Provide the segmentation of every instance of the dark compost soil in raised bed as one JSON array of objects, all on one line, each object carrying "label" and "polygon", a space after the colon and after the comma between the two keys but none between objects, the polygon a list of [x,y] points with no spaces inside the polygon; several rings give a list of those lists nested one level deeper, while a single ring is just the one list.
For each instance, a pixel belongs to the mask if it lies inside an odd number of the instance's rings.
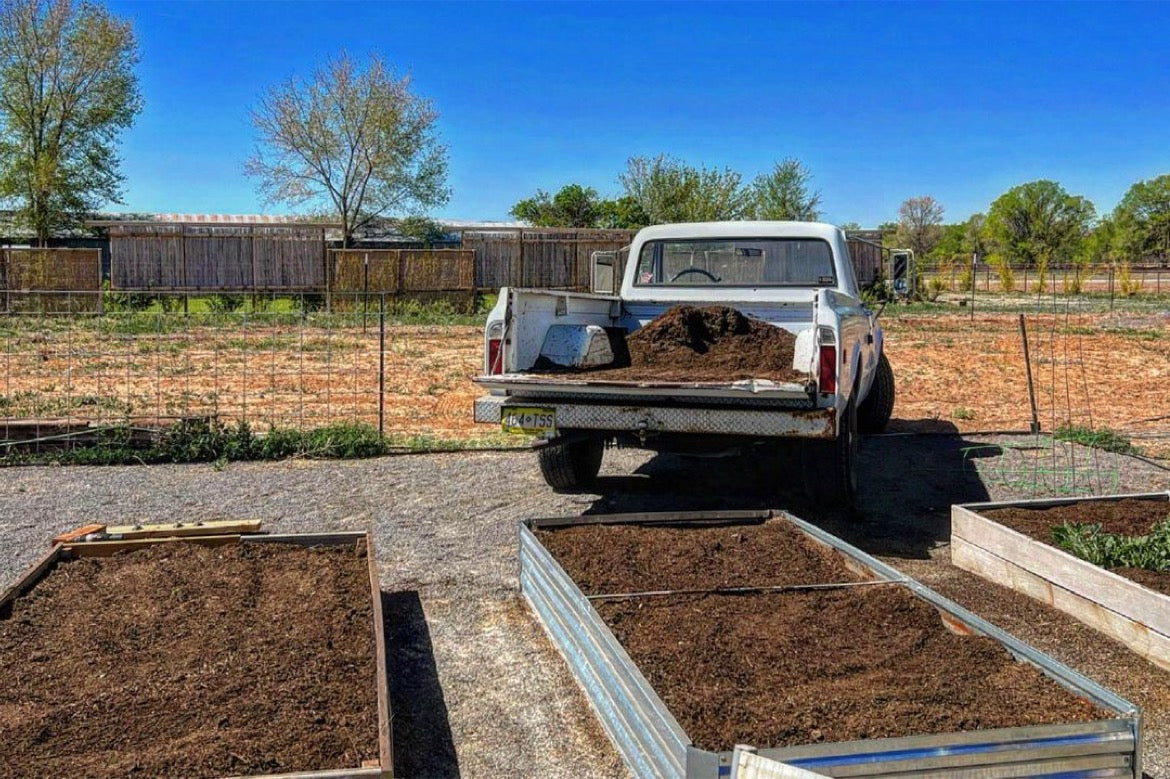
[{"label": "dark compost soil in raised bed", "polygon": [[[1113,501],[1087,501],[1061,506],[1028,508],[1014,507],[980,510],[981,515],[1053,547],[1052,529],[1064,523],[1101,524],[1103,532],[1126,536],[1147,535],[1155,524],[1170,520],[1170,501],[1130,498]],[[1112,568],[1113,572],[1159,592],[1170,594],[1170,573],[1130,568]]]},{"label": "dark compost soil in raised bed", "polygon": [[[594,601],[599,612],[697,747],[726,751],[738,743],[777,747],[804,744],[1092,720],[1110,715],[1075,696],[1027,664],[1016,662],[995,640],[954,635],[942,623],[936,610],[898,585],[877,584],[843,589],[744,595],[692,595]],[[587,579],[586,594],[642,591],[669,588],[832,581],[831,557],[797,536],[786,523],[774,520],[762,528],[663,529],[628,526],[592,526],[540,532],[540,539],[577,582]],[[726,537],[735,533],[750,534],[745,555]],[[696,549],[701,552],[688,573],[685,562]]]},{"label": "dark compost soil in raised bed", "polygon": [[359,767],[362,761],[377,758],[377,710],[371,597],[364,546],[309,549],[277,544],[241,544],[212,548],[191,544],[163,544],[102,559],[83,559],[62,563],[0,617],[0,665],[6,669],[0,699],[0,774],[4,777],[213,777]]},{"label": "dark compost soil in raised bed", "polygon": [[628,350],[628,365],[621,344],[614,350],[619,359],[611,366],[581,370],[541,363],[536,372],[562,372],[589,373],[607,381],[725,382],[753,378],[787,382],[805,380],[808,374],[792,369],[796,336],[783,329],[725,306],[699,307],[681,305],[673,307],[625,339],[624,350]]}]

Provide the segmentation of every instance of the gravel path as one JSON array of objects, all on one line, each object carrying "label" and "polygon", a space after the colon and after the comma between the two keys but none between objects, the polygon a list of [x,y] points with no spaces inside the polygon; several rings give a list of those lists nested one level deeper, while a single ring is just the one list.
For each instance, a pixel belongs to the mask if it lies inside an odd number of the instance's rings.
[{"label": "gravel path", "polygon": [[559,656],[516,594],[516,520],[525,517],[640,510],[782,507],[845,537],[1145,707],[1147,774],[1170,779],[1170,675],[1051,609],[986,584],[948,564],[949,505],[954,502],[1007,498],[1033,493],[1045,467],[1061,492],[1167,490],[1170,473],[1130,458],[1094,458],[1077,449],[1032,449],[1027,438],[892,436],[867,439],[861,452],[863,524],[809,505],[774,482],[786,464],[650,456],[643,452],[608,451],[597,495],[555,495],[545,486],[530,453],[478,453],[406,456],[344,462],[299,461],[234,464],[219,472],[210,465],[88,468],[12,468],[0,471],[0,586],[8,586],[45,548],[51,535],[91,521],[114,522],[259,517],[270,532],[373,528],[382,581],[390,649],[396,774],[405,777],[620,777],[628,775]]}]

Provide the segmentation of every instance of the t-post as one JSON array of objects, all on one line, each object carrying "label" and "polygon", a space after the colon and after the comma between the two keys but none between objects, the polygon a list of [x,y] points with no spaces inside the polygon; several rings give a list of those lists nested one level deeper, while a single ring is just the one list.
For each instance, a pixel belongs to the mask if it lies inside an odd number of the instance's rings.
[{"label": "t-post", "polygon": [[971,288],[970,315],[972,322],[974,318],[975,300],[976,276],[977,268],[978,256],[977,252],[972,252]]}]

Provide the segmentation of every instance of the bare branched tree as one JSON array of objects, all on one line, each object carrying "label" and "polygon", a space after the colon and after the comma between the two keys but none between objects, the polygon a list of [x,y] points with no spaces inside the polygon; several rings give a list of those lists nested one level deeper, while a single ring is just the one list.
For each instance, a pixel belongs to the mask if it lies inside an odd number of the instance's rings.
[{"label": "bare branched tree", "polygon": [[438,116],[430,101],[412,94],[409,76],[398,77],[375,55],[363,70],[344,52],[315,72],[310,80],[294,78],[272,89],[253,113],[253,122],[259,137],[257,151],[246,165],[246,172],[257,179],[266,202],[330,207],[342,223],[345,246],[351,243],[354,232],[382,215],[406,213],[439,206],[448,201],[446,148],[439,142],[435,126]]},{"label": "bare branched tree", "polygon": [[919,258],[924,257],[932,249],[942,236],[942,225],[944,209],[932,196],[925,196],[908,198],[900,207],[895,240],[903,247],[912,249]]},{"label": "bare branched tree", "polygon": [[0,197],[17,201],[17,220],[33,230],[42,246],[56,229],[74,224],[107,202],[119,202],[122,181],[116,149],[118,133],[130,125],[142,106],[133,69],[138,55],[132,26],[96,4],[66,0],[7,0],[0,5]]}]

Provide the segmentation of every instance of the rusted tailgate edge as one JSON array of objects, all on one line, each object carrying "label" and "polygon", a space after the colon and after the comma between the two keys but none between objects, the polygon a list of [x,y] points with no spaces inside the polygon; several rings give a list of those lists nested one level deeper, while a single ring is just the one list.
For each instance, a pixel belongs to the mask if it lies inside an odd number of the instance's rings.
[{"label": "rusted tailgate edge", "polygon": [[[227,535],[119,541],[75,542],[54,545],[44,556],[30,567],[0,598],[0,610],[29,590],[60,561],[76,557],[106,556],[125,549],[140,548],[170,541],[217,546],[233,543],[284,543],[307,547],[345,545],[365,540],[371,591],[375,652],[378,717],[379,766],[272,774],[250,774],[246,779],[390,779],[393,775],[391,727],[391,718],[386,671],[386,648],[381,595],[372,536],[365,530],[325,533]],[[243,777],[227,777],[224,779],[243,779]]]},{"label": "rusted tailgate edge", "polygon": [[[1030,776],[1072,777],[1140,777],[1140,714],[1136,707],[1068,667],[1011,636],[916,581],[836,537],[785,512],[778,512],[815,542],[836,549],[867,576],[901,585],[937,608],[949,624],[997,640],[1017,659],[1031,664],[1069,690],[1117,714],[1114,718],[1091,722],[760,749],[758,754],[831,777],[977,777],[984,779]],[[699,525],[730,522],[759,523],[772,513],[756,512],[668,513],[616,516],[590,516],[524,520],[519,525],[521,590],[572,669],[604,727],[635,776],[710,779],[730,776],[732,752],[706,752],[695,747],[590,603],[532,532],[536,529],[605,523]]]}]

